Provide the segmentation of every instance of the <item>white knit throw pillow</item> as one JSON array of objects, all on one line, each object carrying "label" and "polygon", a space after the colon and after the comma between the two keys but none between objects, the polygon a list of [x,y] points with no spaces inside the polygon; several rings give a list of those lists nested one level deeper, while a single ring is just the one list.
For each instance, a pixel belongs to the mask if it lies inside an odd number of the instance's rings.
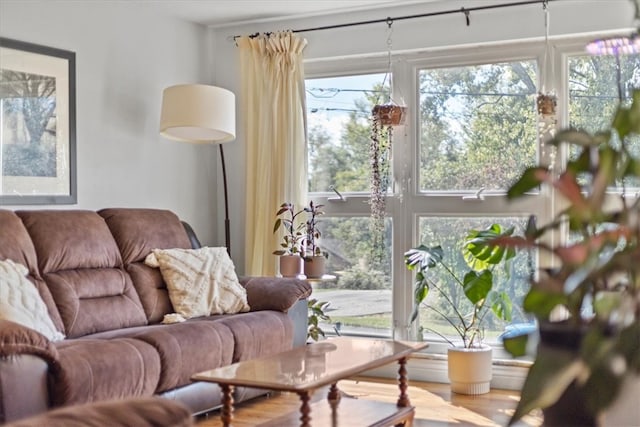
[{"label": "white knit throw pillow", "polygon": [[249,311],[246,291],[240,284],[236,274],[234,265],[227,253],[226,248],[216,248],[204,247],[199,249],[154,249],[150,255],[145,259],[145,263],[153,267],[159,267],[164,280],[167,285],[169,297],[176,312],[186,318],[198,317],[213,314],[228,314]]},{"label": "white knit throw pillow", "polygon": [[37,289],[33,283],[27,279],[28,270],[25,266],[8,259],[0,262],[0,319],[8,320],[25,326],[37,331],[52,341],[62,340],[66,337],[56,329],[49,315],[48,310]]}]

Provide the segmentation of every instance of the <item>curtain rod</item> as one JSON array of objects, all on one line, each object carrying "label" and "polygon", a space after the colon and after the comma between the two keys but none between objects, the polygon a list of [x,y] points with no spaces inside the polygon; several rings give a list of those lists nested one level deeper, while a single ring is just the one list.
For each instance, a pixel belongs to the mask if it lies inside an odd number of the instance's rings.
[{"label": "curtain rod", "polygon": [[[460,9],[453,9],[419,14],[382,18],[370,20],[323,26],[292,30],[290,31],[294,33],[317,31],[349,27],[379,23],[386,23],[390,26],[396,21],[444,15],[457,13],[461,13],[465,15],[467,27],[470,25],[470,13],[476,11],[527,5],[534,4],[543,4],[544,8],[549,2],[557,0],[529,0],[517,2],[472,7],[470,8],[461,7]],[[254,33],[248,37],[256,37],[261,33]],[[234,40],[242,36],[233,36]],[[267,32],[266,34],[271,34]]]}]

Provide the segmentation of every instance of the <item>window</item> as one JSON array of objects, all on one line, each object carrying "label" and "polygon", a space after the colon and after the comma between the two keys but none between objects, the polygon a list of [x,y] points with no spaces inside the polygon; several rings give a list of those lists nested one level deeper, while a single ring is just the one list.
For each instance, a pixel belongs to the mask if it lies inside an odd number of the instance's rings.
[{"label": "window", "polygon": [[536,88],[535,60],[445,68],[428,68],[419,70],[420,140],[420,187],[421,191],[490,190],[505,190],[524,168],[536,163],[537,135],[535,104]]},{"label": "window", "polygon": [[383,99],[382,84],[384,80],[384,73],[330,78],[310,79],[306,80],[307,103],[309,192],[327,192],[332,186],[342,192],[369,192],[368,156],[370,128],[369,117],[372,108],[378,99]]},{"label": "window", "polygon": [[[616,112],[616,106],[620,96],[629,103],[633,88],[640,87],[640,55],[620,55],[619,60],[620,86],[618,82],[618,65],[615,57],[610,55],[598,56],[576,55],[568,57],[569,119],[569,125],[577,129],[583,129],[589,132],[593,133],[607,127]],[[623,186],[633,188],[635,193],[640,184],[636,178],[627,182],[616,182],[616,189],[622,190]],[[640,154],[640,138],[636,137],[630,141],[629,148],[636,157]],[[568,155],[574,159],[577,152],[573,152]]]},{"label": "window", "polygon": [[[462,241],[470,229],[484,229],[496,222],[505,228],[514,227],[516,234],[523,234],[527,219],[515,217],[420,217],[419,222],[420,241],[429,246],[441,245],[445,254],[444,259],[447,265],[451,266],[457,277],[462,278],[468,268],[462,254]],[[507,271],[499,265],[493,272],[496,291],[506,292],[513,304],[512,324],[524,324],[533,321],[521,308],[524,296],[528,288],[527,283],[534,273],[534,255],[525,251],[519,251]],[[446,303],[437,292],[430,292],[424,303],[437,310],[420,310],[420,323],[424,337],[434,334],[450,337],[456,335],[447,319],[457,322],[450,304]],[[452,281],[449,275],[442,270],[434,270],[432,276],[441,288],[448,289],[447,294],[462,313],[470,313],[472,308],[462,293],[462,287]],[[486,323],[485,342],[496,342],[500,334],[504,331],[505,325],[488,316]],[[436,278],[436,271],[441,277]]]},{"label": "window", "polygon": [[[331,302],[327,312],[331,316],[333,325],[340,333],[391,336],[392,324],[392,282],[391,267],[392,251],[391,246],[392,224],[389,219],[386,223],[384,251],[381,261],[374,261],[371,257],[373,243],[369,223],[367,199],[369,190],[369,116],[372,106],[384,97],[383,86],[384,74],[377,73],[328,78],[310,79],[306,80],[308,131],[309,187],[310,197],[316,200],[318,194],[331,193],[333,189],[348,196],[346,202],[341,202],[336,193],[321,200],[328,209],[339,207],[347,210],[335,209],[336,216],[329,212],[321,218],[322,247],[328,253],[327,270],[336,275],[337,279],[314,282],[314,299]],[[363,209],[354,211],[354,194]]]},{"label": "window", "polygon": [[[561,206],[549,189],[543,188],[514,203],[505,200],[505,191],[525,167],[536,164],[547,151],[541,149],[535,101],[538,94],[538,67],[544,54],[544,44],[533,44],[453,50],[436,55],[418,54],[397,58],[393,65],[394,92],[400,92],[408,107],[410,117],[405,126],[394,129],[392,148],[392,171],[386,201],[385,262],[374,264],[368,254],[371,248],[368,165],[369,116],[373,103],[384,98],[385,62],[344,61],[305,67],[310,78],[306,80],[309,136],[309,197],[316,202],[325,204],[326,216],[322,225],[323,241],[330,253],[329,267],[338,279],[314,285],[314,297],[331,302],[328,314],[338,321],[341,333],[390,336],[402,339],[413,337],[418,328],[408,322],[414,305],[412,275],[404,268],[403,253],[418,243],[442,245],[447,256],[460,266],[459,250],[463,236],[470,228],[482,228],[495,222],[522,230],[529,215],[535,215],[540,224],[546,223]],[[556,49],[564,55],[554,55],[546,66],[554,70],[565,70],[566,75],[553,76],[558,93],[558,127],[574,126],[593,131],[599,129],[610,118],[617,99],[615,58],[584,56],[585,39],[577,42],[558,42]],[[519,307],[537,264],[550,265],[547,259],[538,259],[538,254],[520,252],[510,272],[504,272],[498,287],[509,294],[514,302],[513,324],[532,321]],[[438,340],[437,333],[449,335],[452,331],[433,313],[426,310],[418,316],[424,339]],[[640,57],[621,57],[622,81],[640,84]],[[506,325],[490,322],[486,340],[496,344]],[[564,162],[567,153],[557,153],[556,162]],[[630,87],[623,87],[623,94],[630,94]],[[631,148],[640,151],[640,141]]]}]

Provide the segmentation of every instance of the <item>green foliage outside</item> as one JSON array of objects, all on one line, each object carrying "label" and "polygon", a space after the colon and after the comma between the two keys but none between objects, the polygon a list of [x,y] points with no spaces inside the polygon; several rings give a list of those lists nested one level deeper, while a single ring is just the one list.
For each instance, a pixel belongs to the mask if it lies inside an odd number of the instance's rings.
[{"label": "green foliage outside", "polygon": [[534,164],[536,160],[537,128],[535,107],[536,85],[535,64],[533,60],[509,63],[438,69],[421,70],[419,74],[420,89],[420,189],[435,191],[471,190],[483,188],[490,190],[506,189],[524,166]]},{"label": "green foliage outside", "polygon": [[341,274],[339,280],[339,288],[343,289],[360,290],[390,289],[390,283],[388,279],[382,271],[370,270],[354,267]]}]

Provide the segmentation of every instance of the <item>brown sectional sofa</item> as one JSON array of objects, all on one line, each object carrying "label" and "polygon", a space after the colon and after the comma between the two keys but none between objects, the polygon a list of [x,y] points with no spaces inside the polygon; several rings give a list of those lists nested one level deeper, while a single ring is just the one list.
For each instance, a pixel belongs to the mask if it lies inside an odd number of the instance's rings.
[{"label": "brown sectional sofa", "polygon": [[[304,280],[278,278],[242,278],[251,312],[195,318],[183,323],[161,324],[164,315],[174,312],[160,271],[143,264],[151,249],[186,248],[198,247],[197,239],[175,214],[167,210],[118,208],[98,211],[64,210],[0,211],[0,259],[10,259],[27,267],[30,279],[36,286],[57,329],[67,335],[65,340],[52,342],[34,330],[0,319],[0,423],[39,413],[54,407],[104,400],[157,395],[179,401],[196,414],[220,405],[220,389],[214,384],[191,382],[190,377],[200,371],[282,351],[305,343],[307,311],[305,299],[312,290]],[[238,389],[234,398],[238,401],[257,395],[259,391]]]}]

